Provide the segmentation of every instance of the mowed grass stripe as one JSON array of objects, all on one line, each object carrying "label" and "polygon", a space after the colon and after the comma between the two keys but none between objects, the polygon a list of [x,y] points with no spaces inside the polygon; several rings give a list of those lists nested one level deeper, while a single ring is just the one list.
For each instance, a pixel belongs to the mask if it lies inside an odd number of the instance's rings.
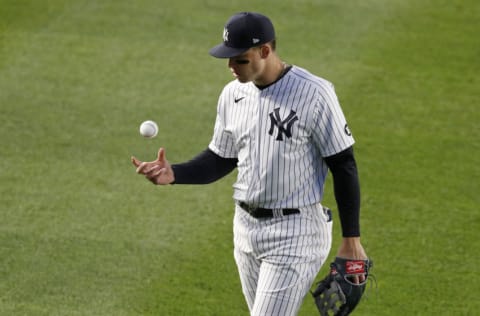
[{"label": "mowed grass stripe", "polygon": [[[370,42],[372,50],[364,56],[365,72],[356,74],[357,87],[349,97],[353,102],[360,100],[359,106],[354,108],[354,123],[364,127],[356,133],[363,142],[358,145],[363,187],[365,240],[374,247],[370,253],[379,262],[375,270],[379,277],[380,301],[360,306],[370,314],[397,315],[401,313],[425,315],[472,314],[477,305],[473,297],[478,290],[473,287],[464,292],[458,288],[456,302],[466,295],[471,295],[470,304],[459,306],[449,300],[439,300],[437,296],[455,286],[458,275],[452,276],[451,271],[461,269],[463,285],[473,278],[474,258],[464,259],[465,252],[474,244],[478,245],[475,224],[478,228],[478,217],[473,210],[478,203],[478,183],[469,181],[480,170],[471,158],[478,156],[478,146],[474,140],[478,137],[476,101],[479,95],[474,92],[477,79],[473,79],[480,63],[475,56],[475,33],[479,31],[472,26],[479,6],[473,3],[457,2],[442,6],[425,1],[418,3],[408,2],[402,13],[389,18],[381,28],[374,30]],[[429,299],[419,299],[414,292],[404,291],[413,285],[420,291],[435,292]],[[365,91],[367,97],[358,97],[358,91]],[[465,260],[466,264],[459,268],[456,262]],[[382,38],[376,38],[382,32]]]},{"label": "mowed grass stripe", "polygon": [[[162,202],[161,209],[151,210],[157,201],[156,197],[145,202],[143,196],[136,200],[139,183],[143,193],[148,194],[145,181],[135,177],[128,160],[133,148],[122,148],[121,139],[117,138],[124,131],[131,135],[125,143],[138,143],[137,148],[149,147],[148,155],[155,144],[146,145],[136,134],[138,117],[134,126],[114,121],[122,109],[119,105],[135,105],[143,99],[138,95],[136,102],[118,103],[103,95],[109,90],[108,80],[119,83],[112,78],[102,78],[101,74],[110,71],[117,58],[109,59],[103,55],[103,49],[118,48],[124,54],[130,41],[118,42],[118,47],[96,37],[57,32],[63,28],[61,24],[50,32],[27,32],[24,38],[24,63],[16,67],[9,65],[11,76],[1,83],[10,88],[2,97],[2,108],[7,107],[13,114],[6,121],[14,118],[20,125],[12,126],[21,131],[10,138],[6,149],[11,149],[1,172],[17,182],[1,188],[8,203],[5,207],[9,219],[3,223],[7,240],[20,240],[26,252],[14,252],[15,244],[10,247],[8,242],[1,243],[5,246],[3,272],[18,278],[6,283],[7,293],[3,298],[10,303],[1,308],[7,312],[33,314],[121,314],[130,307],[114,308],[133,294],[133,289],[146,287],[149,277],[160,275],[163,265],[179,268],[183,254],[191,255],[189,251],[181,252],[182,238],[196,240],[194,226],[201,225],[202,221],[190,222],[164,220],[158,212],[173,213],[171,205],[181,200],[173,195],[173,202]],[[24,272],[30,275],[30,258],[41,261],[32,272],[32,281],[18,282]],[[122,251],[123,247],[146,250],[147,260],[134,260],[140,255]],[[69,271],[70,282],[57,281],[50,271]],[[19,178],[10,166],[26,165]],[[116,271],[126,269],[124,278],[116,273],[108,274],[104,270]],[[47,288],[56,293],[50,295],[38,295]],[[11,234],[10,230],[23,233],[24,239]],[[183,192],[197,202],[195,193]],[[98,298],[103,296],[110,300],[107,304]],[[85,250],[90,250],[88,258],[82,257]],[[132,274],[128,269],[138,269],[139,274]],[[77,304],[69,304],[71,295]],[[131,187],[124,184],[138,180]],[[114,91],[127,91],[129,86]],[[137,282],[125,282],[130,277]],[[58,260],[59,256],[73,259]],[[3,136],[11,130],[5,128]],[[112,121],[115,126],[105,126]],[[174,216],[183,217],[178,211]],[[26,181],[34,185],[25,186]],[[31,256],[34,252],[42,255]],[[171,250],[161,250],[165,246]],[[72,51],[80,56],[71,55]],[[125,267],[121,258],[125,258]]]},{"label": "mowed grass stripe", "polygon": [[[240,6],[238,2],[226,5],[210,3],[205,9],[192,1],[160,7],[152,2],[142,2],[141,6],[128,2],[72,3],[50,1],[48,9],[31,4],[31,14],[23,7],[24,18],[9,26],[2,55],[0,86],[1,118],[0,135],[9,141],[2,145],[1,190],[2,209],[0,271],[6,280],[0,306],[4,314],[61,315],[242,315],[246,314],[231,253],[231,187],[234,176],[207,187],[155,188],[133,173],[127,157],[133,153],[144,159],[153,158],[159,145],[165,145],[172,161],[184,160],[205,147],[210,137],[217,94],[229,76],[223,62],[208,58],[205,51],[216,41],[209,32]],[[368,252],[378,261],[379,293],[360,306],[357,314],[467,314],[475,309],[475,299],[465,306],[462,286],[451,281],[455,263],[465,258],[463,250],[478,244],[470,227],[479,221],[471,210],[477,203],[478,182],[465,180],[469,172],[475,180],[478,127],[474,124],[478,62],[475,58],[474,18],[479,5],[461,2],[439,6],[431,2],[390,2],[370,1],[359,4],[313,3],[305,1],[296,3],[279,2],[267,11],[280,23],[280,51],[292,61],[334,81],[358,142],[357,146],[364,196],[364,238]],[[160,124],[160,138],[148,142],[137,136],[137,124],[146,118],[155,118]],[[406,290],[425,277],[433,287],[429,301]],[[474,260],[473,256],[462,271],[463,279],[474,279]],[[299,314],[310,315],[316,310],[308,300]],[[443,299],[445,291],[457,293],[450,304]],[[181,26],[177,26],[186,12],[197,12]],[[447,161],[462,156],[464,163],[452,167]],[[447,97],[448,87],[456,91],[454,103]],[[446,39],[453,49],[440,50]],[[331,193],[325,202],[334,206]],[[455,220],[443,225],[454,213]],[[447,281],[438,286],[437,278]],[[466,291],[474,296],[475,287]],[[444,257],[445,248],[452,254]],[[267,3],[256,8],[267,9]]]}]

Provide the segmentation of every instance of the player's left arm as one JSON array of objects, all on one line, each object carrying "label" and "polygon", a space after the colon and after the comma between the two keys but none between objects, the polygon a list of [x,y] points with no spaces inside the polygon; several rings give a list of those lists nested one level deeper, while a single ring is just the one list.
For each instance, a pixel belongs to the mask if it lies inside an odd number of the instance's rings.
[{"label": "player's left arm", "polygon": [[359,219],[360,211],[360,188],[357,167],[354,155],[353,146],[352,146],[336,154],[325,158],[324,159],[332,174],[334,185],[334,192],[339,211],[343,237],[360,237],[360,231]]},{"label": "player's left arm", "polygon": [[[360,242],[360,189],[357,166],[354,155],[353,147],[350,147],[337,154],[324,158],[325,161],[331,172],[333,177],[335,198],[337,203],[341,225],[343,239],[336,257],[352,259],[367,259],[367,256]],[[362,282],[362,277],[357,281]]]},{"label": "player's left arm", "polygon": [[322,92],[314,109],[312,132],[313,138],[318,147],[323,158],[333,176],[334,188],[334,192],[338,207],[341,224],[343,239],[340,247],[337,256],[348,259],[362,260],[367,258],[364,250],[360,242],[360,226],[359,222],[360,212],[360,188],[356,162],[353,149],[354,140],[347,124],[346,119],[341,108],[333,86],[330,82],[324,82],[320,81],[322,88]]}]

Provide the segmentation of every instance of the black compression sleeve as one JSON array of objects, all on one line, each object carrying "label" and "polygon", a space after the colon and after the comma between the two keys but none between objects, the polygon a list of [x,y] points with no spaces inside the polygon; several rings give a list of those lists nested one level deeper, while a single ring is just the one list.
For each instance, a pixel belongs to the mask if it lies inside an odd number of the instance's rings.
[{"label": "black compression sleeve", "polygon": [[353,147],[349,147],[349,148],[335,155],[324,158],[333,176],[334,188],[334,192],[338,207],[342,230],[343,237],[356,237],[360,236],[360,227],[359,223],[360,207],[360,189],[356,162],[354,156]]},{"label": "black compression sleeve", "polygon": [[237,158],[224,158],[214,153],[208,148],[186,163],[173,164],[172,168],[174,172],[175,184],[205,184],[213,182],[223,177],[232,171],[237,165]]}]

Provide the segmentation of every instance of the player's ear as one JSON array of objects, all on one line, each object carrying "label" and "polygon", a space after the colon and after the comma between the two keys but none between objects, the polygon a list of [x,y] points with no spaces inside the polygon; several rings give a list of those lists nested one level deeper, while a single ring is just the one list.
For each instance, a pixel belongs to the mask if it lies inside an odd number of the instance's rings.
[{"label": "player's ear", "polygon": [[267,44],[263,44],[265,45],[260,46],[260,54],[261,58],[267,58],[270,54],[272,50],[270,46]]}]

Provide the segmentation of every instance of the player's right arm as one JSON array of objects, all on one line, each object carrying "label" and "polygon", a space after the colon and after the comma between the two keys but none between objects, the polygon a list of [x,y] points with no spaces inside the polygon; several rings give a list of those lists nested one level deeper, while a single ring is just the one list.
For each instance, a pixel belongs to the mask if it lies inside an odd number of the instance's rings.
[{"label": "player's right arm", "polygon": [[218,155],[210,149],[208,148],[188,162],[172,165],[175,176],[175,184],[207,184],[216,181],[225,176],[235,169],[238,161],[237,158],[225,158]]},{"label": "player's right arm", "polygon": [[165,159],[165,150],[160,147],[157,160],[150,162],[142,162],[132,156],[132,162],[137,168],[137,173],[145,175],[148,180],[157,185],[174,184],[205,184],[213,182],[223,177],[232,171],[237,165],[237,158],[223,158],[216,154],[208,148],[189,161],[182,163],[172,165]]}]

